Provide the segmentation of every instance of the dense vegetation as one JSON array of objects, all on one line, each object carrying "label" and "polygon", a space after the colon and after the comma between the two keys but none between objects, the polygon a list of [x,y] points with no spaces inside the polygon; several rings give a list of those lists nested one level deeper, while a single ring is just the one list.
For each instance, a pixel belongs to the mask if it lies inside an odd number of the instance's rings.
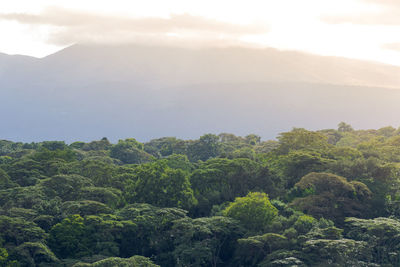
[{"label": "dense vegetation", "polygon": [[313,131],[297,128],[279,135],[277,141],[261,141],[259,136],[253,134],[243,137],[225,133],[220,135],[206,134],[195,140],[182,140],[171,137],[156,139],[143,144],[133,139],[120,140],[117,144],[111,144],[106,138],[88,143],[76,142],[68,145],[59,141],[28,143],[0,141],[0,266],[400,266],[400,130],[390,127],[373,130],[353,130],[349,124],[340,123],[338,129]]}]

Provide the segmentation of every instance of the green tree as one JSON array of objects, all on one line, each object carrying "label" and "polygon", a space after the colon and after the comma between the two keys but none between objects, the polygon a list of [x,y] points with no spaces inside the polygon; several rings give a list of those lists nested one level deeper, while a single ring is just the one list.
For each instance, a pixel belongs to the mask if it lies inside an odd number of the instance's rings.
[{"label": "green tree", "polygon": [[46,233],[34,223],[26,220],[22,218],[14,218],[6,216],[0,215],[0,240],[4,240],[4,245],[11,246],[18,246],[25,242],[31,242],[40,241],[46,237]]},{"label": "green tree", "polygon": [[154,139],[149,142],[144,144],[144,150],[148,153],[154,156],[159,157],[165,157],[174,154],[186,154],[187,145],[186,141],[178,139],[174,137],[163,137],[165,138]]},{"label": "green tree", "polygon": [[45,141],[41,143],[40,142],[40,147],[51,151],[62,150],[67,149],[67,146],[64,141]]},{"label": "green tree", "polygon": [[196,161],[200,160],[205,161],[211,158],[216,157],[219,153],[220,145],[218,136],[213,134],[205,134],[198,139],[200,140],[193,141],[187,145],[187,155],[190,161]]},{"label": "green tree", "polygon": [[118,144],[112,146],[110,152],[110,156],[118,159],[127,164],[137,164],[147,162],[152,159],[151,155],[144,151],[144,147],[142,143],[140,143],[132,138],[123,140],[119,140]]},{"label": "green tree", "polygon": [[91,250],[88,237],[88,233],[85,226],[83,218],[79,215],[71,215],[70,217],[66,218],[61,222],[53,226],[50,231],[50,235],[48,241],[49,246],[56,255],[61,258],[74,257],[72,258],[85,256],[91,254]]},{"label": "green tree", "polygon": [[16,187],[5,190],[0,190],[0,205],[5,209],[14,207],[28,209],[41,209],[43,202],[48,200],[43,191],[39,186],[28,186],[26,187]]},{"label": "green tree", "polygon": [[346,237],[368,244],[369,250],[369,256],[373,256],[374,262],[382,264],[382,266],[399,266],[400,262],[400,255],[399,251],[400,245],[400,223],[398,220],[389,218],[381,218],[369,219],[347,218],[345,222]]},{"label": "green tree", "polygon": [[8,254],[7,250],[4,248],[0,248],[0,266],[6,266],[6,263],[9,255]]},{"label": "green tree", "polygon": [[80,201],[69,201],[63,202],[60,208],[63,215],[66,216],[78,214],[82,216],[88,215],[103,214],[110,214],[112,213],[112,209],[105,204],[104,204],[100,202],[89,200],[82,200]]},{"label": "green tree", "polygon": [[40,242],[26,242],[16,248],[14,252],[14,258],[23,266],[52,266],[50,265],[56,266],[60,264],[60,262],[54,254],[44,243]]},{"label": "green tree", "polygon": [[110,257],[90,264],[88,263],[78,263],[73,266],[75,267],[109,267],[113,266],[120,267],[159,267],[159,265],[154,264],[150,259],[142,256],[133,256],[129,258]]},{"label": "green tree", "polygon": [[100,186],[105,187],[114,185],[115,180],[113,176],[116,170],[115,166],[100,160],[90,159],[86,159],[79,162],[74,163],[68,166],[68,170],[66,172],[70,174],[75,174],[90,178],[95,186]]},{"label": "green tree", "polygon": [[249,159],[239,158],[241,159],[224,159],[218,158],[212,159],[200,164],[199,168],[192,172],[190,179],[198,204],[193,212],[197,216],[208,216],[213,206],[221,204],[228,201],[232,201],[239,196],[244,196],[251,191],[263,191],[276,196],[281,186],[281,182],[278,177],[272,174],[267,166]]},{"label": "green tree", "polygon": [[237,222],[229,218],[216,216],[217,217],[202,218],[192,219],[186,218],[175,221],[172,229],[171,234],[174,239],[174,248],[173,255],[175,259],[175,266],[228,266],[229,261],[232,257],[235,249],[237,240],[242,234],[242,230]]},{"label": "green tree", "polygon": [[280,154],[286,154],[293,150],[323,150],[329,148],[328,138],[324,134],[316,132],[309,131],[302,128],[295,128],[290,132],[281,133],[278,138],[279,142],[279,147],[275,150]]},{"label": "green tree", "polygon": [[399,171],[399,167],[392,163],[389,163],[374,157],[366,159],[362,157],[351,160],[351,159],[334,162],[329,166],[330,171],[339,175],[347,178],[350,180],[354,180],[359,181],[368,186],[372,193],[371,205],[375,208],[368,212],[375,217],[388,215],[387,212],[387,199],[395,200],[397,199],[399,184],[400,186]]},{"label": "green tree", "polygon": [[351,125],[347,124],[344,122],[340,122],[338,125],[338,131],[341,132],[349,132],[354,131],[354,130]]},{"label": "green tree", "polygon": [[303,253],[307,254],[309,265],[316,266],[332,266],[336,267],[345,266],[369,266],[367,265],[371,260],[370,249],[367,242],[351,240],[351,239],[328,240],[324,239],[318,239],[314,240],[312,239],[306,241],[303,247]]},{"label": "green tree", "polygon": [[46,195],[50,198],[59,197],[65,201],[76,199],[78,196],[82,187],[92,186],[91,180],[85,177],[78,175],[73,174],[71,175],[57,175],[51,178],[46,179],[41,181],[41,186]]},{"label": "green tree", "polygon": [[177,207],[187,209],[191,208],[197,202],[193,194],[187,173],[180,169],[172,169],[162,162],[156,162],[139,165],[135,170],[135,174],[137,179],[133,189],[134,191],[130,201],[146,203],[162,207]]},{"label": "green tree", "polygon": [[245,197],[239,197],[233,202],[224,210],[224,214],[229,217],[236,219],[241,222],[243,226],[253,233],[261,232],[265,229],[267,225],[271,223],[273,219],[277,216],[278,212],[277,210],[270,202],[267,194],[263,193],[255,192],[251,192]]},{"label": "green tree", "polygon": [[168,166],[173,169],[180,169],[188,172],[189,173],[194,169],[194,165],[189,161],[186,155],[177,154],[173,154],[161,160],[165,161]]},{"label": "green tree", "polygon": [[366,216],[369,209],[369,201],[372,194],[366,185],[360,182],[349,182],[343,177],[328,173],[315,173],[313,172],[303,177],[295,186],[300,192],[300,198],[295,199],[292,203],[293,206],[308,214],[318,218],[322,217],[330,219],[337,223],[342,224],[345,217],[350,216]]},{"label": "green tree", "polygon": [[331,160],[322,157],[320,153],[313,151],[307,151],[299,150],[297,151],[290,151],[287,155],[282,155],[273,160],[277,163],[272,168],[282,176],[284,181],[286,181],[285,188],[288,189],[292,188],[303,176],[311,172],[317,172],[325,170],[327,169]]},{"label": "green tree", "polygon": [[265,258],[269,254],[276,250],[285,249],[289,248],[289,243],[286,237],[278,234],[272,233],[267,233],[267,234],[256,236],[247,237],[247,238],[238,239],[238,244],[235,255],[235,265],[240,266],[255,266]]},{"label": "green tree", "polygon": [[174,266],[174,261],[171,252],[173,249],[173,241],[174,237],[170,235],[170,231],[175,221],[181,219],[186,218],[186,211],[176,208],[162,208],[153,206],[149,204],[142,204],[136,203],[125,206],[124,208],[117,212],[117,215],[123,219],[133,222],[137,227],[136,235],[127,235],[127,237],[121,241],[121,256],[126,257],[131,255],[138,254],[150,257],[153,256],[158,264],[165,266]]},{"label": "green tree", "polygon": [[254,146],[255,145],[260,143],[261,141],[261,137],[257,135],[253,134],[248,134],[250,135],[245,136],[245,142],[249,144]]},{"label": "green tree", "polygon": [[0,190],[9,188],[19,186],[16,183],[12,182],[10,178],[6,172],[0,168]]},{"label": "green tree", "polygon": [[78,198],[82,200],[91,200],[100,202],[105,204],[111,208],[114,209],[121,206],[124,203],[121,191],[115,188],[93,187],[85,187],[80,189],[80,194]]},{"label": "green tree", "polygon": [[136,234],[137,227],[133,222],[121,219],[115,215],[107,214],[91,215],[82,217],[79,215],[71,215],[51,228],[48,243],[52,250],[61,258],[77,258],[85,256],[99,255],[108,256],[117,256],[121,254],[121,246],[127,244],[127,240],[131,241]]},{"label": "green tree", "polygon": [[16,183],[21,186],[27,186],[34,185],[41,179],[45,178],[44,174],[44,169],[43,165],[39,162],[35,160],[28,158],[23,158],[12,162],[12,163],[7,165],[4,169],[10,177],[12,181]]},{"label": "green tree", "polygon": [[110,149],[112,145],[106,137],[105,137],[98,141],[93,141],[89,143],[79,144],[81,143],[76,142],[70,145],[76,148],[80,148],[85,151],[95,151],[108,150]]}]

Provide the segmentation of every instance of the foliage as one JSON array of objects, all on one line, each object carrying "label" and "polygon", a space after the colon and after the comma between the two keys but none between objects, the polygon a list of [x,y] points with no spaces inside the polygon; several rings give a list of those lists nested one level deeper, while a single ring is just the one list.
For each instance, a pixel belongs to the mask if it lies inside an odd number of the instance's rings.
[{"label": "foliage", "polygon": [[171,232],[174,238],[175,250],[174,248],[173,254],[175,261],[175,266],[225,266],[233,254],[237,238],[241,236],[242,232],[237,222],[229,218],[221,217],[208,217],[195,219],[185,218],[175,221],[174,225]]},{"label": "foliage", "polygon": [[140,143],[133,138],[123,140],[119,140],[118,144],[114,145],[110,150],[110,156],[114,158],[116,158],[127,164],[132,164],[143,163],[151,160],[151,156],[146,152],[143,150],[144,148],[143,144]]},{"label": "foliage", "polygon": [[50,231],[50,235],[48,241],[50,248],[61,258],[75,257],[76,258],[99,254],[108,256],[119,255],[121,242],[136,232],[136,225],[130,221],[120,220],[118,217],[110,215],[101,215],[97,216],[93,215],[82,217],[79,215],[71,215],[52,227]]},{"label": "foliage", "polygon": [[49,241],[49,245],[56,255],[62,258],[71,257],[77,257],[90,254],[90,250],[89,245],[85,238],[87,234],[85,231],[84,219],[78,215],[73,215],[52,227],[50,231]]},{"label": "foliage", "polygon": [[62,200],[66,201],[75,199],[78,197],[80,189],[83,187],[92,185],[92,182],[87,178],[82,176],[76,175],[58,175],[51,178],[41,181],[41,185],[43,189],[43,191],[49,198],[53,198],[57,196],[61,198]]},{"label": "foliage", "polygon": [[367,242],[361,241],[357,241],[349,239],[330,240],[320,239],[315,240],[309,240],[304,244],[303,252],[307,254],[309,261],[313,262],[316,266],[344,266],[350,264],[354,266],[362,266],[362,262],[366,263],[371,260],[369,248]]},{"label": "foliage", "polygon": [[364,216],[368,211],[368,201],[371,197],[372,194],[366,185],[360,182],[349,182],[343,177],[327,173],[316,173],[312,172],[305,176],[295,185],[298,190],[300,190],[300,197],[293,200],[292,205],[297,208],[318,218],[322,217],[333,220],[337,223],[341,224],[346,216]]},{"label": "foliage", "polygon": [[260,136],[252,134],[242,137],[228,133],[203,135],[198,140],[185,140],[169,137],[155,139],[145,143],[129,138],[113,144],[106,138],[90,142],[75,142],[69,145],[61,141],[46,141],[38,143],[25,143],[0,140],[0,266],[273,266],[400,266],[400,130],[389,126],[374,130],[356,130],[346,123],[340,123],[337,128],[314,131],[297,128],[279,135],[277,140],[261,140]]},{"label": "foliage", "polygon": [[293,150],[300,150],[304,149],[309,150],[315,150],[326,149],[330,147],[327,141],[327,137],[321,133],[309,131],[301,128],[294,128],[291,132],[281,133],[278,138],[279,142],[279,147],[275,150],[280,154],[286,154]]},{"label": "foliage", "polygon": [[90,264],[86,263],[78,263],[72,266],[75,267],[128,267],[159,267],[159,265],[154,264],[151,260],[145,257],[139,256],[133,256],[129,258],[110,257]]},{"label": "foliage", "polygon": [[44,230],[40,228],[34,223],[21,218],[16,217],[16,218],[0,215],[0,240],[3,240],[4,244],[12,246],[18,246],[26,242],[35,242],[41,240],[47,236]]},{"label": "foliage", "polygon": [[0,190],[18,186],[16,183],[12,182],[10,178],[6,172],[4,170],[0,169]]},{"label": "foliage", "polygon": [[58,258],[54,254],[44,243],[40,242],[26,242],[16,248],[14,252],[14,257],[21,265],[26,266],[41,266],[45,265],[46,266],[57,265],[60,263]]},{"label": "foliage", "polygon": [[289,242],[285,236],[273,233],[269,233],[259,236],[253,236],[246,238],[238,239],[238,244],[235,257],[237,262],[239,266],[254,266],[262,260],[269,254],[276,250],[285,249],[289,247]]},{"label": "foliage", "polygon": [[206,134],[202,136],[197,140],[192,142],[187,145],[187,154],[190,161],[196,161],[200,160],[205,161],[218,155],[220,146],[219,142],[219,137],[213,134]]},{"label": "foliage", "polygon": [[128,200],[129,202],[147,203],[163,207],[172,207],[185,208],[187,209],[196,204],[196,199],[194,198],[187,173],[180,169],[172,169],[162,162],[157,162],[153,163],[142,164],[135,169],[135,175],[137,179],[133,187],[132,197],[131,195]]},{"label": "foliage", "polygon": [[241,222],[243,226],[251,231],[258,232],[264,230],[267,225],[270,224],[278,212],[276,208],[270,203],[268,196],[264,193],[255,192],[251,192],[245,197],[239,197],[233,202],[224,210],[224,214],[229,217],[236,219]]},{"label": "foliage", "polygon": [[198,205],[191,211],[198,216],[208,216],[213,205],[219,205],[227,201],[233,201],[238,196],[244,196],[251,191],[263,191],[273,195],[276,195],[280,189],[280,180],[270,172],[268,167],[248,159],[212,159],[200,165],[198,169],[194,170],[191,175],[190,180],[195,196],[198,201]]},{"label": "foliage", "polygon": [[378,218],[366,220],[367,219],[349,218],[346,221],[346,231],[349,238],[366,242],[369,246],[371,255],[374,259],[374,262],[396,266],[400,264],[400,255],[399,251],[400,245],[400,223],[398,220],[386,218]]},{"label": "foliage", "polygon": [[186,218],[186,211],[175,208],[161,208],[146,204],[132,204],[126,206],[118,212],[118,215],[125,220],[133,222],[137,227],[137,231],[134,237],[131,237],[125,241],[121,242],[121,255],[126,256],[136,254],[148,256],[156,255],[157,262],[170,262],[173,255],[164,255],[170,252],[172,243],[171,236],[166,234],[172,227],[175,220]]}]

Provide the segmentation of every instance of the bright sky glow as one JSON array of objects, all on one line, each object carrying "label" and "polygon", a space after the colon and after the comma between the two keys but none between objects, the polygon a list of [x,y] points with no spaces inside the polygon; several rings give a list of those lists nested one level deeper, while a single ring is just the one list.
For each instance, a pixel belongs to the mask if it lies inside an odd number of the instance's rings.
[{"label": "bright sky glow", "polygon": [[[40,57],[50,54],[72,43],[87,40],[95,40],[104,41],[108,38],[115,42],[134,41],[139,33],[127,34],[130,26],[125,28],[120,32],[111,29],[101,34],[94,24],[110,17],[110,24],[123,23],[117,19],[133,19],[132,26],[141,25],[149,27],[149,37],[158,40],[163,37],[185,39],[194,42],[205,39],[209,45],[223,40],[229,43],[270,47],[287,50],[298,50],[322,55],[339,56],[378,61],[391,64],[400,65],[400,50],[389,50],[388,45],[400,43],[400,5],[393,1],[365,0],[282,0],[278,1],[268,0],[249,0],[245,1],[223,0],[204,0],[200,1],[184,0],[148,0],[144,1],[128,0],[100,1],[83,0],[1,0],[0,5],[0,14],[23,14],[36,15],[40,18],[46,15],[50,16],[45,22],[35,23],[0,15],[0,32],[1,36],[0,51],[9,54],[22,54]],[[54,17],[59,15],[51,13],[58,8],[62,17],[64,9],[71,14],[75,12],[83,16],[82,23],[87,26],[78,27],[70,22],[58,21],[54,24]],[[163,32],[155,30],[155,26],[148,26],[149,18],[164,18],[159,24],[171,20],[172,25]],[[248,27],[248,32],[243,28],[237,32],[232,32],[232,25]],[[83,14],[90,14],[86,22]],[[172,18],[179,15],[185,15],[185,17]],[[209,25],[203,29],[202,23]],[[139,34],[143,40],[143,31]],[[99,16],[98,21],[94,16]]]}]

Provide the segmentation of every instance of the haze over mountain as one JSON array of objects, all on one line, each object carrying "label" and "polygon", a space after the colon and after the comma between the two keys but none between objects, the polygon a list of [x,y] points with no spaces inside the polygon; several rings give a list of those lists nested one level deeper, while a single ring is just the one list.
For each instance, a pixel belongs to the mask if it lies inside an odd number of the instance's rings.
[{"label": "haze over mountain", "polygon": [[397,127],[400,108],[400,67],[336,57],[325,57],[297,52],[280,51],[275,49],[221,48],[185,49],[186,48],[131,45],[106,46],[102,45],[74,45],[47,57],[39,59],[31,57],[0,54],[0,76],[2,124],[0,138],[14,140],[33,141],[54,139],[75,140],[91,140],[105,136],[114,141],[119,138],[134,137],[143,140],[165,136],[175,136],[185,138],[196,138],[206,132],[231,132],[237,134],[257,133],[265,138],[274,138],[278,132],[289,130],[293,126],[310,128],[335,127],[338,122],[347,121],[357,128],[378,128],[390,124]]}]

